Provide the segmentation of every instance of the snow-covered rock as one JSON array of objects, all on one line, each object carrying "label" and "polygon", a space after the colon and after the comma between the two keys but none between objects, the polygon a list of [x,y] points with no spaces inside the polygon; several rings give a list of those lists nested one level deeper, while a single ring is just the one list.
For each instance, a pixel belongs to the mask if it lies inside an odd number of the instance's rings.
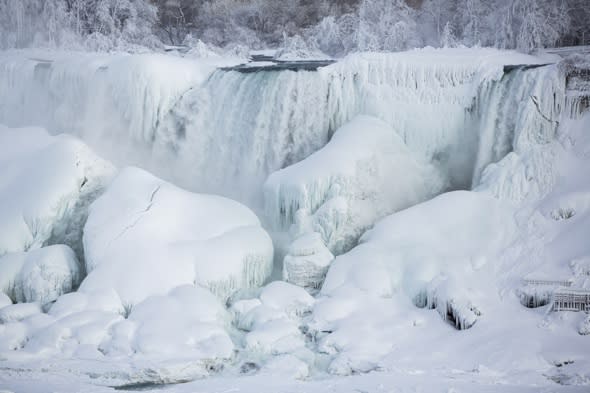
[{"label": "snow-covered rock", "polygon": [[114,168],[107,162],[99,158],[84,144],[73,137],[64,135],[50,136],[45,130],[37,128],[12,129],[0,126],[0,205],[0,255],[10,252],[18,252],[38,248],[45,245],[63,243],[71,246],[78,255],[82,256],[81,243],[82,227],[86,218],[88,205],[94,200],[114,172]]},{"label": "snow-covered rock", "polygon": [[315,299],[302,288],[282,281],[276,281],[269,284],[263,288],[260,295],[260,299],[263,305],[279,310],[284,311],[287,315],[296,316],[301,316],[310,311]]},{"label": "snow-covered rock", "polygon": [[585,317],[580,323],[578,330],[579,334],[582,335],[590,335],[590,316]]},{"label": "snow-covered rock", "polygon": [[430,198],[445,188],[447,184],[439,171],[419,156],[410,151],[396,131],[379,119],[360,115],[336,131],[329,143],[325,147],[298,163],[272,174],[265,184],[265,204],[269,215],[283,228],[293,224],[297,211],[302,209],[311,215],[311,230],[319,232],[332,252],[339,254],[352,248],[361,234],[379,218]]},{"label": "snow-covered rock", "polygon": [[[136,352],[148,355],[165,355],[171,357],[189,355],[197,359],[226,359],[231,357],[233,352],[233,344],[225,329],[229,322],[229,315],[220,301],[215,296],[205,289],[189,285],[174,288],[169,294],[162,296],[153,296],[134,306],[129,316],[128,320],[136,325],[136,330],[130,345]],[[106,351],[110,350],[108,344],[102,344]],[[119,340],[121,332],[117,331]],[[121,329],[114,326],[114,330]]]},{"label": "snow-covered rock", "polygon": [[112,288],[106,290],[90,291],[86,293],[79,291],[60,296],[47,312],[56,318],[60,318],[73,313],[85,311],[104,311],[124,315],[127,311],[123,305],[116,291]]},{"label": "snow-covered rock", "polygon": [[84,230],[84,236],[87,276],[79,289],[84,292],[114,288],[125,305],[133,305],[152,295],[163,295],[173,288],[186,284],[198,284],[208,288],[224,301],[236,290],[260,286],[270,276],[273,262],[273,247],[270,237],[262,228],[258,219],[250,210],[236,202],[217,196],[190,193],[161,180],[142,170],[130,167],[123,170],[114,180],[108,189],[90,208],[90,214]]},{"label": "snow-covered rock", "polygon": [[54,245],[26,252],[7,254],[0,258],[1,286],[2,291],[19,303],[36,302],[46,304],[57,299],[58,297],[75,289],[81,280],[81,266],[71,248],[65,245]]},{"label": "snow-covered rock", "polygon": [[81,280],[81,266],[71,248],[65,245],[54,245],[26,252],[12,253],[0,257],[0,290],[19,303],[34,302],[45,304],[55,300],[60,296],[75,289]]},{"label": "snow-covered rock", "polygon": [[481,193],[458,191],[444,194],[424,203],[389,216],[381,221],[362,237],[360,245],[344,255],[337,257],[331,265],[321,293],[328,294],[341,286],[352,286],[380,296],[388,296],[401,289],[411,297],[418,295],[428,284],[442,273],[449,275],[462,275],[474,268],[480,267],[487,262],[484,258],[507,244],[515,230],[512,207]]},{"label": "snow-covered rock", "polygon": [[244,341],[246,350],[256,353],[269,354],[275,355],[290,353],[302,348],[305,346],[305,340],[296,322],[286,319],[274,319],[260,325],[250,332],[246,334]]},{"label": "snow-covered rock", "polygon": [[3,292],[0,292],[0,309],[9,305],[11,305],[13,304],[11,299]]},{"label": "snow-covered rock", "polygon": [[260,371],[261,373],[276,376],[298,379],[304,379],[308,377],[310,372],[309,367],[306,363],[294,356],[289,354],[285,355],[281,355],[271,358],[263,367]]},{"label": "snow-covered rock", "polygon": [[327,272],[329,265],[334,258],[333,254],[329,250],[325,245],[319,233],[313,232],[301,236],[294,240],[289,247],[288,252],[283,261],[283,280],[290,283],[303,287],[313,289],[319,289]]},{"label": "snow-covered rock", "polygon": [[40,307],[38,303],[20,303],[6,306],[0,309],[0,322],[4,323],[13,322],[17,322],[42,312]]}]

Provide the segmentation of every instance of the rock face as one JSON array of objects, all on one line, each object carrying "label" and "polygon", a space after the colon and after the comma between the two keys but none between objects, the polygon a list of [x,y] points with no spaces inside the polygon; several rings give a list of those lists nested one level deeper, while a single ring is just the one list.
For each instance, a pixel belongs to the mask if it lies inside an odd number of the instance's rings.
[{"label": "rock face", "polygon": [[0,258],[0,289],[18,303],[29,302],[37,302],[41,304],[46,304],[55,300],[63,294],[68,293],[75,289],[79,283],[81,278],[80,264],[71,248],[65,245],[54,245],[27,252],[7,254]]},{"label": "rock face", "polygon": [[81,286],[82,291],[102,290],[112,288],[117,292],[123,304],[134,305],[152,295],[163,295],[177,286],[198,284],[209,289],[224,302],[235,290],[260,286],[271,275],[273,260],[273,246],[271,240],[252,211],[237,202],[218,196],[190,193],[136,168],[126,168],[117,176],[104,194],[91,206],[89,217],[84,230],[87,276]]},{"label": "rock face", "polygon": [[292,243],[283,262],[283,280],[302,287],[316,289],[320,289],[330,264],[334,257],[324,243],[319,233],[313,232],[301,236]]}]

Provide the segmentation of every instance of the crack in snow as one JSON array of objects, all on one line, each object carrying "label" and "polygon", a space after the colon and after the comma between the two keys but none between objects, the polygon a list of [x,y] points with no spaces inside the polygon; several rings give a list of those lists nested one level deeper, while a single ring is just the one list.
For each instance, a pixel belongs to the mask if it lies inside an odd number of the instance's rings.
[{"label": "crack in snow", "polygon": [[113,243],[117,240],[121,238],[127,231],[136,226],[143,216],[152,208],[156,194],[158,193],[161,188],[161,185],[158,185],[152,192],[149,199],[148,203],[145,209],[136,213],[138,216],[133,222],[124,227],[120,233],[116,236],[111,239],[105,249],[103,256],[107,254],[108,250],[111,248]]}]

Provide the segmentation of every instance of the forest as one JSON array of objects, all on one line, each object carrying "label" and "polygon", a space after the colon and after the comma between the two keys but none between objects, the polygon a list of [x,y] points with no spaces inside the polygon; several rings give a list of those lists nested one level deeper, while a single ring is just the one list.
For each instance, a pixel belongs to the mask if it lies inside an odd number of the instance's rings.
[{"label": "forest", "polygon": [[588,44],[590,40],[590,2],[586,0],[297,0],[287,1],[265,0],[0,0],[0,48],[44,47],[78,50],[139,52],[180,45],[192,46],[199,41],[223,51],[243,51],[248,49],[281,48],[291,51],[339,57],[354,51],[397,51],[426,46],[441,47],[469,46],[493,47],[530,52],[538,48]]}]

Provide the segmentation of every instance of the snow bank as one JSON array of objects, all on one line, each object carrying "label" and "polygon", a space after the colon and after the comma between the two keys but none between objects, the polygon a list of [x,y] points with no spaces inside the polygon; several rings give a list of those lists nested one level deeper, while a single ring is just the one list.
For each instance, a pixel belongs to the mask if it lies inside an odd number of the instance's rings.
[{"label": "snow bank", "polygon": [[[398,134],[385,123],[375,118],[360,115],[336,131],[329,143],[323,148],[302,161],[271,175],[265,184],[265,206],[270,217],[276,217],[283,228],[293,223],[298,210],[302,209],[310,215],[312,230],[320,233],[331,251],[339,254],[352,248],[362,233],[379,218],[430,198],[444,189],[446,183],[437,169],[410,152]],[[306,232],[304,227],[298,232]]]},{"label": "snow bank", "polygon": [[90,208],[90,214],[84,230],[84,242],[88,275],[79,288],[84,292],[114,288],[124,304],[134,305],[151,295],[162,295],[178,285],[197,283],[210,289],[224,301],[237,289],[260,286],[269,276],[272,270],[273,248],[270,238],[260,225],[259,220],[250,210],[236,202],[220,197],[187,192],[136,168],[125,168],[115,179],[107,190]]},{"label": "snow bank", "polygon": [[82,257],[81,242],[81,231],[87,212],[87,207],[102,189],[114,171],[111,165],[98,157],[85,145],[74,137],[63,135],[51,136],[44,130],[37,128],[12,129],[0,126],[0,209],[0,254],[30,250],[49,244],[63,243],[72,247],[78,255]]},{"label": "snow bank", "polygon": [[63,294],[70,292],[76,288],[81,279],[81,266],[71,248],[65,245],[54,245],[27,252],[6,254],[0,258],[0,289],[17,302],[38,302],[43,305],[53,301]]}]

